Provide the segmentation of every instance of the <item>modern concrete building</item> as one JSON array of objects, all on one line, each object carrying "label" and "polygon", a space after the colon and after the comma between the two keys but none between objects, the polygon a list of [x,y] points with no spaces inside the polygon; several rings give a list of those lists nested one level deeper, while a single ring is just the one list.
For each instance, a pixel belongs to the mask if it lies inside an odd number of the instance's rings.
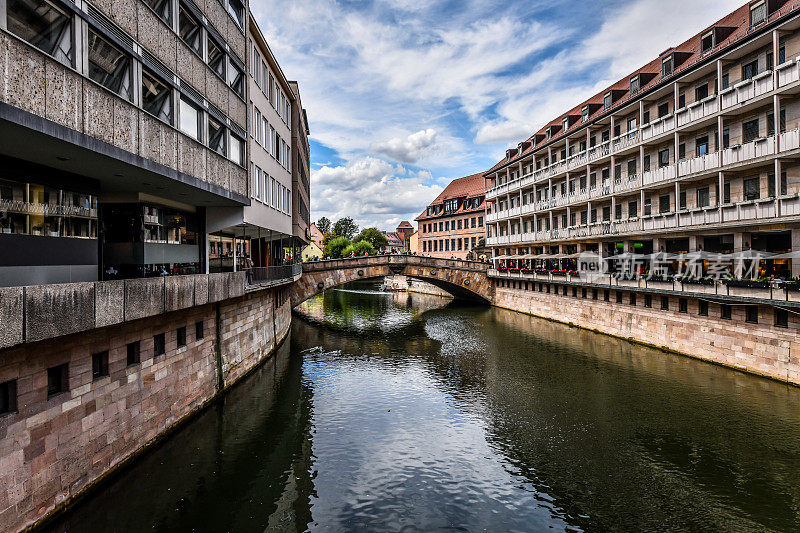
[{"label": "modern concrete building", "polygon": [[289,84],[295,96],[292,102],[292,135],[291,139],[292,149],[292,186],[294,199],[292,216],[293,222],[293,228],[292,235],[295,242],[294,246],[301,248],[311,241],[310,226],[310,148],[308,138],[310,132],[306,112],[302,105],[298,82],[290,80]]},{"label": "modern concrete building", "polygon": [[476,174],[454,180],[444,190],[426,209],[422,214],[415,219],[418,223],[419,237],[419,254],[433,257],[466,259],[467,255],[485,235],[484,221],[485,207],[484,203],[485,187],[483,174]]},{"label": "modern concrete building", "polygon": [[205,241],[207,209],[241,207],[249,203],[246,166],[247,89],[245,79],[247,8],[238,0],[219,2],[166,1],[74,2],[54,0],[8,0],[0,3],[0,55],[3,68],[0,90],[0,155],[3,159],[0,183],[0,284],[5,286],[205,272],[209,266]]},{"label": "modern concrete building", "polygon": [[709,252],[732,253],[753,250],[785,256],[761,262],[760,275],[800,276],[800,258],[786,258],[785,253],[800,251],[800,62],[800,4],[778,0],[759,0],[746,4],[688,40],[666,50],[656,59],[560,116],[514,148],[486,174],[488,244],[498,256],[568,256],[589,250],[608,256],[626,252]]}]

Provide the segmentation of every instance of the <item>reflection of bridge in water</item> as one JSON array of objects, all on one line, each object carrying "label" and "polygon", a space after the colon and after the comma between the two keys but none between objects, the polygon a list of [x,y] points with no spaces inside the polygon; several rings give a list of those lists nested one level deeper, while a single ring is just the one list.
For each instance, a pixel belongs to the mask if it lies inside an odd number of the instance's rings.
[{"label": "reflection of bridge in water", "polygon": [[423,280],[451,294],[458,299],[476,300],[491,303],[494,298],[494,286],[487,276],[490,264],[457,260],[450,260],[408,255],[388,255],[384,256],[364,257],[307,263],[303,264],[303,276],[289,288],[292,306],[296,306],[311,297],[321,292],[353,281],[383,277],[393,275],[403,275],[411,278]]}]

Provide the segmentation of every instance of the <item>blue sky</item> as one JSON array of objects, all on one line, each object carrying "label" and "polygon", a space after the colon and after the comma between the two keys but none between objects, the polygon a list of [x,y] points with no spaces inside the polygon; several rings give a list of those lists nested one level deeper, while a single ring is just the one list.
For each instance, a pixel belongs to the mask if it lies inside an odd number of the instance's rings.
[{"label": "blue sky", "polygon": [[412,221],[450,180],[488,169],[501,158],[506,148],[525,139],[544,124],[722,17],[744,3],[739,0],[594,0],[590,1],[556,0],[495,1],[491,0],[292,0],[250,0],[252,10],[287,77],[298,80],[311,131],[312,169],[312,218],[352,216],[359,225],[391,230],[403,219]]}]

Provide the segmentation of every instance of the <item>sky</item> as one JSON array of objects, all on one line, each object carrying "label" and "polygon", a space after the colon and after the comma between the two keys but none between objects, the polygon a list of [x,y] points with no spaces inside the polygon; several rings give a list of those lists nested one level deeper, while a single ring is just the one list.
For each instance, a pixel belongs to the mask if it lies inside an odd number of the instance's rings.
[{"label": "sky", "polygon": [[413,221],[452,179],[485,171],[502,158],[506,148],[517,145],[554,118],[707,27],[741,5],[743,0],[500,0],[251,0],[251,9],[287,78],[299,81],[301,101],[309,119],[311,152],[311,219],[351,217],[361,226],[392,230],[403,220]]}]

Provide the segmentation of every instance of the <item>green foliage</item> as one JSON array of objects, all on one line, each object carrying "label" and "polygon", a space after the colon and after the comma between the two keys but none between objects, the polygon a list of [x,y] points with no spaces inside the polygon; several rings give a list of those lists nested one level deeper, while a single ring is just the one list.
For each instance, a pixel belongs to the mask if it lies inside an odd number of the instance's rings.
[{"label": "green foliage", "polygon": [[354,240],[354,242],[369,242],[375,250],[385,249],[388,244],[388,240],[384,234],[375,228],[365,228]]},{"label": "green foliage", "polygon": [[351,217],[345,217],[338,220],[334,225],[332,231],[338,236],[343,237],[351,241],[357,233],[359,229]]},{"label": "green foliage", "polygon": [[332,238],[325,246],[325,252],[329,258],[333,259],[337,259],[343,257],[343,252],[351,243],[349,239],[340,236]]},{"label": "green foliage", "polygon": [[323,235],[331,231],[331,222],[328,218],[323,216],[316,223],[317,227]]},{"label": "green foliage", "polygon": [[342,257],[348,257],[352,254],[356,256],[373,255],[375,254],[375,249],[370,242],[363,241],[358,241],[351,244],[344,249],[342,253]]}]

